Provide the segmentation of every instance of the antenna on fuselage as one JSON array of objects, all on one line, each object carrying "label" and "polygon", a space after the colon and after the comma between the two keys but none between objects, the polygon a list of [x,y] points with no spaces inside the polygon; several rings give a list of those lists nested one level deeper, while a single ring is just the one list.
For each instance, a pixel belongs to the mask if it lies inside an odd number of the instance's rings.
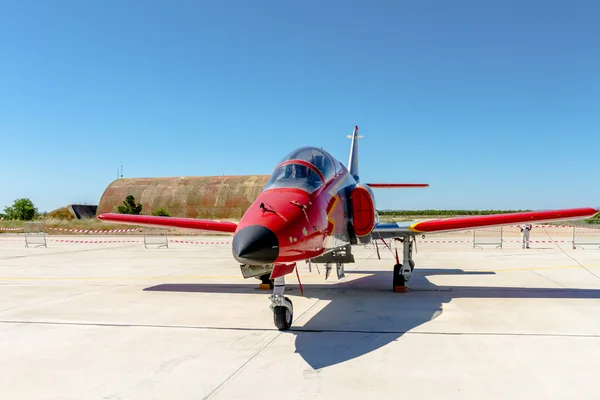
[{"label": "antenna on fuselage", "polygon": [[349,159],[348,164],[348,168],[351,175],[352,175],[356,182],[359,182],[358,167],[358,139],[363,137],[358,135],[358,126],[354,126],[353,134],[347,137],[352,139]]}]

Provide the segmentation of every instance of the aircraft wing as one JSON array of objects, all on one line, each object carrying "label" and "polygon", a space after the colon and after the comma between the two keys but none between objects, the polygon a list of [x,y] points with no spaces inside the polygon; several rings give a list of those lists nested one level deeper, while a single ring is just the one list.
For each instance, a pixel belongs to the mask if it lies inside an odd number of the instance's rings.
[{"label": "aircraft wing", "polygon": [[600,210],[595,208],[588,207],[582,208],[527,212],[459,217],[418,221],[411,221],[387,223],[380,223],[374,226],[372,234],[374,239],[399,237],[464,230],[475,229],[486,227],[512,225],[535,222],[584,219],[589,218],[597,214]]},{"label": "aircraft wing", "polygon": [[159,227],[170,227],[191,229],[216,232],[230,233],[234,233],[237,227],[236,223],[228,221],[218,221],[201,219],[187,218],[162,217],[158,216],[138,215],[110,213],[105,213],[96,217],[101,221],[132,225]]}]

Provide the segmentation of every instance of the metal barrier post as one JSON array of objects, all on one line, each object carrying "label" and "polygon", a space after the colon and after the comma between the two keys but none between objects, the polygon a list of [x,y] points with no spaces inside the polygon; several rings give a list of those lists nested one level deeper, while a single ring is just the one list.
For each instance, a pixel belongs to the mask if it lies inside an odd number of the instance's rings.
[{"label": "metal barrier post", "polygon": [[47,241],[46,241],[44,225],[42,222],[25,222],[23,225],[24,234],[25,238],[25,246],[33,245],[37,248],[38,247],[47,247]]},{"label": "metal barrier post", "polygon": [[499,243],[498,241],[490,242],[478,242],[477,239],[476,233],[477,229],[473,229],[473,248],[477,248],[478,247],[482,249],[483,249],[482,245],[495,245],[497,250],[498,248],[502,249],[503,247],[503,227],[500,227],[500,234]]},{"label": "metal barrier post", "polygon": [[[165,235],[148,235],[144,234],[144,245],[147,250],[149,246],[158,246],[155,248],[168,248],[168,237],[165,233]],[[161,239],[156,241],[151,240],[147,240],[150,238],[156,238]]]},{"label": "metal barrier post", "polygon": [[[583,246],[597,246],[600,250],[600,231],[597,225],[592,225],[588,226],[584,225],[573,225],[573,249],[576,249],[577,247],[584,248]],[[585,238],[588,239],[582,242],[577,242],[577,236],[576,231],[577,227],[584,229],[588,229],[590,232],[597,233],[596,238],[597,239]]]}]

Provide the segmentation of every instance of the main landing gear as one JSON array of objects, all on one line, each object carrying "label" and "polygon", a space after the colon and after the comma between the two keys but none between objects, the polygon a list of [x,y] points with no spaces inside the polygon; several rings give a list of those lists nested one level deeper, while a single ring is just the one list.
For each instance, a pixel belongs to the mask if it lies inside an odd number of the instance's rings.
[{"label": "main landing gear", "polygon": [[291,326],[293,319],[293,305],[290,299],[284,296],[285,288],[285,276],[274,278],[273,283],[273,294],[268,298],[271,302],[270,308],[272,309],[273,313],[275,326],[280,330],[288,330]]},{"label": "main landing gear", "polygon": [[398,255],[396,250],[396,264],[393,271],[393,290],[396,292],[406,292],[406,284],[409,280],[413,271],[415,264],[412,258],[412,253],[414,240],[409,237],[400,239],[403,245],[403,260],[401,265],[400,263]]}]

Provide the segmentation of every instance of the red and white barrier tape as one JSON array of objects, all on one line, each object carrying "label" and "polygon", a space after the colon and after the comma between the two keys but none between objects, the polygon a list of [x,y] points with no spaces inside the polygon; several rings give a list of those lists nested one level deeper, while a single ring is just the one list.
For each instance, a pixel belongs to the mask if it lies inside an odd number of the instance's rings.
[{"label": "red and white barrier tape", "polygon": [[[473,241],[469,240],[421,240],[417,243],[473,243]],[[529,243],[572,243],[572,241],[566,240],[530,240]],[[522,240],[503,240],[502,243],[522,243]]]},{"label": "red and white barrier tape", "polygon": [[231,242],[225,241],[218,241],[214,242],[200,241],[202,242],[196,241],[189,241],[179,240],[169,239],[169,242],[179,243],[190,244],[231,244]]},{"label": "red and white barrier tape", "polygon": [[86,243],[90,244],[92,243],[94,244],[99,243],[139,243],[142,241],[140,240],[79,240],[59,239],[47,239],[50,241],[64,243]]},{"label": "red and white barrier tape", "polygon": [[[546,241],[542,241],[536,240],[534,241],[530,240],[529,243],[572,243],[572,241],[564,240],[551,241],[551,240]],[[503,243],[524,243],[520,240],[503,240]]]},{"label": "red and white barrier tape", "polygon": [[104,230],[93,230],[77,229],[55,228],[49,227],[45,229],[64,231],[68,232],[85,233],[95,234],[99,233],[101,234],[116,233],[123,233],[130,232],[139,231],[139,228],[130,229],[126,229]]},{"label": "red and white barrier tape", "polygon": [[419,240],[418,243],[472,243],[472,241],[470,240]]},{"label": "red and white barrier tape", "polygon": [[[141,243],[143,240],[87,240],[65,239],[57,239],[49,238],[46,240],[59,243],[82,243],[86,244],[119,243]],[[188,244],[211,245],[222,245],[231,244],[231,242],[223,241],[195,241],[175,240],[169,239],[169,242]],[[17,241],[21,242],[25,240],[24,238],[20,239],[4,238],[0,238],[0,241],[11,241],[15,242]]]},{"label": "red and white barrier tape", "polygon": [[[556,229],[570,229],[577,228],[592,229],[596,229],[600,228],[600,225],[593,225],[589,224],[587,225],[566,226],[552,225],[533,225],[533,229],[543,229],[547,230]],[[520,232],[519,226],[514,226],[504,226],[502,231],[516,232]],[[500,227],[492,228],[474,229],[478,231],[495,232],[500,232]]]},{"label": "red and white barrier tape", "polygon": [[0,227],[0,231],[19,231],[24,229],[22,228],[4,228]]}]

